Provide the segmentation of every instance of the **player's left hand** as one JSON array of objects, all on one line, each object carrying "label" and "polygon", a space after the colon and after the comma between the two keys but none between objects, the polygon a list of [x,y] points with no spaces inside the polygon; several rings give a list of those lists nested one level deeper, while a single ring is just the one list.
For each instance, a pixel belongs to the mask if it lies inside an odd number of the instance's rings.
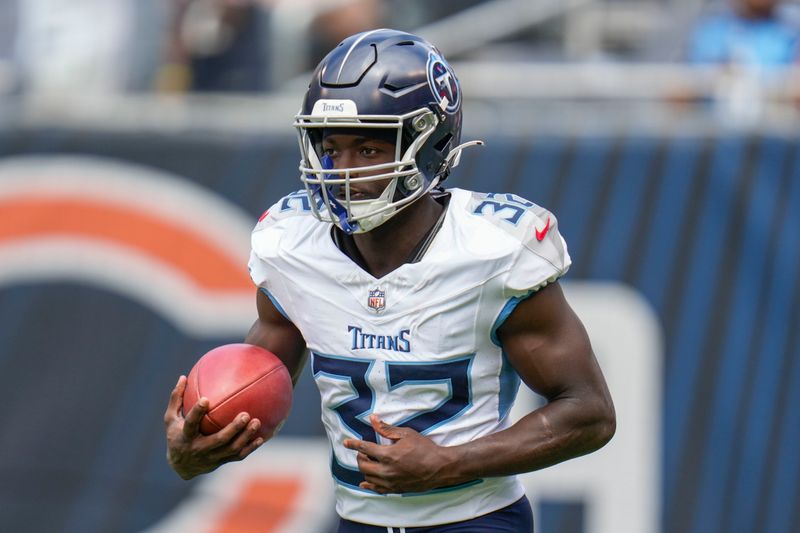
[{"label": "player's left hand", "polygon": [[345,439],[342,444],[347,448],[357,451],[357,460],[359,469],[365,476],[365,481],[359,484],[361,488],[382,494],[395,493],[422,492],[455,483],[448,480],[446,476],[450,459],[447,447],[438,446],[433,441],[410,428],[392,426],[382,421],[375,415],[370,415],[370,423],[379,435],[393,442],[387,446],[356,439]]}]

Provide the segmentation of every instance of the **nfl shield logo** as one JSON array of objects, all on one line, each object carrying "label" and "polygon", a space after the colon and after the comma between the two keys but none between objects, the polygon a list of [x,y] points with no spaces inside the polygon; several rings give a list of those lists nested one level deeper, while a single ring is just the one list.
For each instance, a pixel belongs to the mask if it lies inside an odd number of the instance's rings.
[{"label": "nfl shield logo", "polygon": [[377,288],[369,291],[368,300],[368,307],[372,309],[376,312],[379,312],[385,309],[385,292],[379,288]]}]

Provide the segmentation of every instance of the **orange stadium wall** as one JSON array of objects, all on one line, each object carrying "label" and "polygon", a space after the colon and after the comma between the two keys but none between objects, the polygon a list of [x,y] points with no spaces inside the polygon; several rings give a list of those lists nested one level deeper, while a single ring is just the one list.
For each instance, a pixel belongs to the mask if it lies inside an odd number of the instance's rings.
[{"label": "orange stadium wall", "polygon": [[[280,197],[298,188],[296,141],[288,137],[25,129],[0,131],[0,392],[5,415],[0,440],[0,530],[19,532],[150,532],[332,531],[335,523],[317,393],[307,372],[299,383],[292,415],[279,437],[243,463],[226,466],[201,480],[183,483],[165,464],[162,413],[176,377],[212,346],[241,340],[254,317],[254,291],[246,272],[250,229],[261,213]],[[800,404],[800,148],[796,139],[762,135],[687,137],[623,136],[488,138],[487,147],[467,153],[447,185],[489,192],[513,192],[555,211],[575,262],[565,281],[569,297],[587,324],[618,404],[621,430],[608,450],[557,470],[526,476],[541,533],[702,533],[800,532],[800,426],[795,407]],[[537,405],[535,395],[522,393],[517,410]],[[608,496],[614,490],[632,494],[628,500]]]}]

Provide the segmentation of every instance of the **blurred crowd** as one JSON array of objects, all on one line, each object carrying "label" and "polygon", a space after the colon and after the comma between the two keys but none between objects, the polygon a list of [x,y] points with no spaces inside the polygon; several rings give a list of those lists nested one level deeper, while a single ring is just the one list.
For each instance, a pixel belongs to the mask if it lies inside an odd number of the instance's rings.
[{"label": "blurred crowd", "polygon": [[725,9],[705,15],[697,20],[687,51],[687,60],[696,63],[718,63],[768,67],[794,64],[798,59],[798,33],[800,27],[790,11],[784,10],[781,0],[731,0]]},{"label": "blurred crowd", "polygon": [[313,66],[325,52],[347,35],[372,28],[393,25],[409,28],[481,2],[447,0],[431,3],[413,0],[73,0],[68,3],[58,0],[0,0],[0,93],[14,91],[21,92],[198,91],[261,91],[276,88],[275,63],[293,62],[289,74],[300,74]]},{"label": "blurred crowd", "polygon": [[[212,91],[219,92],[258,92],[276,89],[293,76],[302,75],[320,60],[323,54],[349,34],[377,27],[392,27],[410,31],[490,0],[440,0],[433,2],[418,0],[73,0],[68,3],[58,0],[0,0],[0,93],[91,93],[159,91],[164,92]],[[667,60],[765,67],[792,65],[798,62],[798,5],[787,0],[698,0],[679,4],[694,7],[691,21],[676,22],[683,25],[661,33],[661,49],[678,50]],[[501,38],[505,52],[515,45],[523,52],[510,55],[516,60],[522,58],[543,59],[540,50],[553,51],[552,40],[562,26],[556,21]],[[652,60],[643,52],[640,57],[604,55],[605,60]],[[560,50],[543,57],[554,61],[575,59]],[[629,3],[678,4],[677,0],[625,0]],[[623,0],[606,0],[617,5]],[[597,6],[605,2],[585,2]]]}]

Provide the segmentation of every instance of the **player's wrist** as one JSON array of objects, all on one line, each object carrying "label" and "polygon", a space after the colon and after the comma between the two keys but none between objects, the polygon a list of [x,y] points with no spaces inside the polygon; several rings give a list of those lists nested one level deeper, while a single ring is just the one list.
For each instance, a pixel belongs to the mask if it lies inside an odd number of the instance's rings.
[{"label": "player's wrist", "polygon": [[172,460],[172,458],[168,458],[170,465],[180,478],[187,481],[192,479],[201,473],[196,471],[196,469],[189,468],[188,466],[176,461]]},{"label": "player's wrist", "polygon": [[444,459],[440,471],[441,472],[442,486],[452,486],[470,481],[475,478],[465,471],[465,458],[464,454],[465,450],[463,446],[442,447]]}]

